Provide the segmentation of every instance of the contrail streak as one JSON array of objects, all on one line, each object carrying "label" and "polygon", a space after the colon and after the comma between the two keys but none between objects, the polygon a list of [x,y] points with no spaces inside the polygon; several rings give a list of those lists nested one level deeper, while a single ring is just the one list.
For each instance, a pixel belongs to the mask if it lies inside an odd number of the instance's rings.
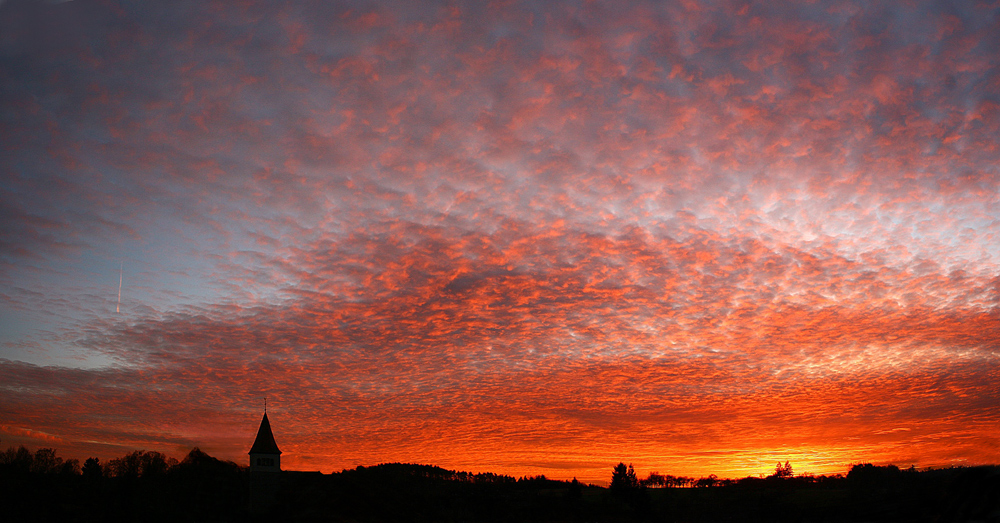
[{"label": "contrail streak", "polygon": [[118,302],[116,308],[116,313],[120,313],[120,304],[121,294],[122,280],[122,276],[123,262],[121,262],[120,265],[120,274],[118,294]]}]

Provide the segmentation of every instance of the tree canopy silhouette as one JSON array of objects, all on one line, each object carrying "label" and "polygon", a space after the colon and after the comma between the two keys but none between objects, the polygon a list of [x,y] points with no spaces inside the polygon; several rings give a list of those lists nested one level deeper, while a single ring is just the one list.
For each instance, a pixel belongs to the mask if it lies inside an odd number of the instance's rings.
[{"label": "tree canopy silhouette", "polygon": [[775,468],[775,472],[773,475],[774,477],[783,478],[790,478],[794,476],[792,467],[787,459],[783,466],[779,461]]},{"label": "tree canopy silhouette", "polygon": [[626,492],[635,489],[639,487],[639,482],[633,467],[630,463],[627,467],[622,461],[613,468],[613,471],[610,486],[610,490],[614,493]]}]

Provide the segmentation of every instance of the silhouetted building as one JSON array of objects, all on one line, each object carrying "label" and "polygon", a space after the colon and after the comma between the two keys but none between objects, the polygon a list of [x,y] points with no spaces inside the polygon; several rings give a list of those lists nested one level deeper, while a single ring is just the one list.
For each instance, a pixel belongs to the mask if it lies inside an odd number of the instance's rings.
[{"label": "silhouetted building", "polygon": [[249,452],[250,460],[250,506],[251,512],[259,513],[268,510],[275,504],[277,493],[280,489],[282,473],[280,466],[280,458],[281,452],[275,441],[267,415],[266,408],[255,439]]},{"label": "silhouetted building", "polygon": [[249,452],[251,473],[260,472],[280,472],[280,458],[281,452],[275,441],[266,412],[265,411],[254,442]]}]

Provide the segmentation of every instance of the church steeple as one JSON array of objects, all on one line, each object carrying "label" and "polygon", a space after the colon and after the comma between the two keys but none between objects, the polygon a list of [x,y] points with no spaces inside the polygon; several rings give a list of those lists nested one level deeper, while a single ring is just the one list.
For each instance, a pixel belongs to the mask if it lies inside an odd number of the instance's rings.
[{"label": "church steeple", "polygon": [[272,454],[276,454],[280,455],[282,453],[276,444],[266,412],[263,417],[257,433],[256,438],[249,452],[251,454],[257,453]]},{"label": "church steeple", "polygon": [[280,459],[281,451],[276,444],[266,411],[266,409],[253,444],[249,452],[251,472],[258,471],[280,471]]}]

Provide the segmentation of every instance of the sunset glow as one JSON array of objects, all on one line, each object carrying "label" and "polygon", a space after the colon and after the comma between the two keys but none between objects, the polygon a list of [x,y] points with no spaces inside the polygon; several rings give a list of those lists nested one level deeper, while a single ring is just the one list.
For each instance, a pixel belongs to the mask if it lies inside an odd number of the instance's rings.
[{"label": "sunset glow", "polygon": [[787,459],[798,473],[840,474],[859,461],[921,467],[1000,463],[1000,5],[996,2],[690,2],[147,2],[83,0],[62,3],[10,0],[0,3],[0,446],[54,447],[65,457],[113,457],[140,448],[182,457],[191,447],[243,464],[266,398],[284,469],[330,471],[385,462],[425,463],[460,470],[606,482],[619,460],[663,474],[732,477],[769,473]]}]

